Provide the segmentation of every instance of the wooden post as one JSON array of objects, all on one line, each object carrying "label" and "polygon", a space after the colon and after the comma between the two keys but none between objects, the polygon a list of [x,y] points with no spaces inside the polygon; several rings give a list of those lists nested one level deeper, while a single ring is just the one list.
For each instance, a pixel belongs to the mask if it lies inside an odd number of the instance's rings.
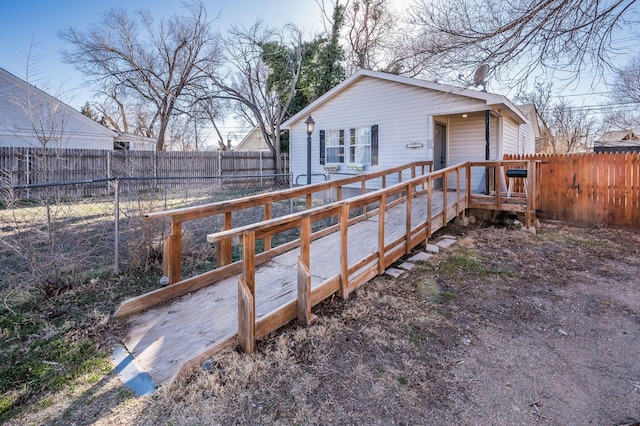
[{"label": "wooden post", "polygon": [[443,222],[442,227],[446,227],[448,222],[447,217],[448,202],[447,197],[447,189],[448,185],[447,178],[447,172],[443,172],[442,182],[443,182],[442,186],[443,196]]},{"label": "wooden post", "polygon": [[380,199],[379,214],[379,225],[378,230],[379,234],[378,239],[378,273],[381,274],[385,271],[386,267],[385,260],[385,227],[386,205],[386,194],[382,194]]},{"label": "wooden post", "polygon": [[[225,266],[232,263],[232,242],[231,238],[226,238],[217,242],[217,267]],[[228,230],[233,228],[232,220],[232,212],[224,212],[224,219],[223,230]]]},{"label": "wooden post", "polygon": [[456,214],[462,213],[462,209],[460,207],[461,196],[460,192],[461,186],[461,179],[460,174],[461,168],[457,166],[456,171]]},{"label": "wooden post", "polygon": [[471,184],[471,166],[469,162],[467,162],[466,165],[466,176],[465,174],[466,182],[466,202],[467,206],[469,206],[471,202],[471,195],[472,191]]},{"label": "wooden post", "polygon": [[238,336],[239,344],[242,350],[247,353],[253,353],[255,349],[255,232],[250,232],[243,235],[242,244],[243,258],[242,275],[238,280]]},{"label": "wooden post", "polygon": [[312,207],[312,194],[310,193],[308,194],[306,194],[306,207],[307,209],[311,209]]},{"label": "wooden post", "polygon": [[317,317],[311,313],[311,303],[310,299],[311,293],[311,274],[307,264],[305,264],[302,256],[298,256],[297,281],[297,320],[306,325],[311,324]]},{"label": "wooden post", "polygon": [[340,283],[340,295],[345,301],[348,297],[349,293],[349,288],[348,259],[348,238],[349,216],[349,206],[346,202],[341,208],[340,219],[340,263],[341,261],[340,269],[340,274],[341,278]]},{"label": "wooden post", "polygon": [[495,163],[493,169],[494,180],[493,185],[494,183],[495,196],[496,210],[499,211],[502,209],[501,190],[501,180],[502,172],[501,174],[502,169],[499,163]]},{"label": "wooden post", "polygon": [[165,243],[163,265],[163,275],[169,278],[169,284],[173,284],[180,281],[181,277],[181,244],[182,246],[181,237],[181,222],[171,222],[171,233]]},{"label": "wooden post", "polygon": [[242,277],[238,277],[238,342],[241,349],[243,351],[250,354],[254,352],[255,348],[255,297],[248,285]]},{"label": "wooden post", "polygon": [[406,212],[405,235],[405,252],[406,254],[410,253],[411,249],[411,230],[412,208],[412,185],[408,184],[406,188]]},{"label": "wooden post", "polygon": [[[264,205],[264,220],[270,220],[272,217],[272,203],[268,203]],[[268,252],[272,247],[272,236],[270,235],[264,239],[264,252]]]},{"label": "wooden post", "polygon": [[431,174],[427,178],[427,221],[426,240],[430,239],[432,232],[432,218],[433,190],[433,178]]},{"label": "wooden post", "polygon": [[536,209],[535,203],[536,193],[535,195],[536,187],[536,182],[537,178],[536,171],[536,163],[533,161],[529,161],[527,164],[527,183],[526,181],[527,189],[527,210],[525,216],[525,227],[527,228],[531,227],[535,219],[535,215]]}]

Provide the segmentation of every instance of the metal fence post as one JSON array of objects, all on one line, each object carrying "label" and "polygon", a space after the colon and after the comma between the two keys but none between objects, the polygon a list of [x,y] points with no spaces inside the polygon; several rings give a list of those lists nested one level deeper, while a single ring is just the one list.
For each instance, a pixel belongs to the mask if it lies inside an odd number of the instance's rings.
[{"label": "metal fence post", "polygon": [[120,215],[119,198],[119,180],[120,179],[116,178],[114,183],[115,201],[115,216],[114,239],[114,272],[117,276],[119,272],[119,219]]},{"label": "metal fence post", "polygon": [[260,186],[262,189],[263,185],[263,166],[262,162],[263,160],[262,155],[262,151],[259,151],[259,162],[260,180]]}]

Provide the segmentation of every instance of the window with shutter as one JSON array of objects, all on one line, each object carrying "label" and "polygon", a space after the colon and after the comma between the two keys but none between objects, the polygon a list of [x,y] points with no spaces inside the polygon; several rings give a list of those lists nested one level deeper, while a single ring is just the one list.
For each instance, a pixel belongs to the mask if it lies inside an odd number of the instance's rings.
[{"label": "window with shutter", "polygon": [[378,165],[378,125],[373,125],[371,128],[371,165]]},{"label": "window with shutter", "polygon": [[374,125],[370,127],[349,128],[348,131],[344,129],[330,130],[320,130],[320,164],[342,164],[346,163],[358,165],[378,165],[378,125]]}]

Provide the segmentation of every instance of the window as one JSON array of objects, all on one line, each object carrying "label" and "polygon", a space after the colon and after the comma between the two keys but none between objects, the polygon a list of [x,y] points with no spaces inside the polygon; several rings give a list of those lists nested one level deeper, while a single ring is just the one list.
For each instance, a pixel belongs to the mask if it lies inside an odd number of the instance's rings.
[{"label": "window", "polygon": [[367,165],[378,165],[378,125],[369,127],[353,128],[348,129],[348,134],[346,129],[330,130],[319,130],[320,144],[320,164],[334,164],[351,163]]},{"label": "window", "polygon": [[325,132],[326,142],[326,163],[344,163],[344,130],[330,130]]},{"label": "window", "polygon": [[361,128],[354,128],[350,129],[349,146],[349,162],[352,163],[371,164],[371,127],[363,127]]},{"label": "window", "polygon": [[114,150],[130,150],[130,142],[126,141],[115,141],[114,144]]}]

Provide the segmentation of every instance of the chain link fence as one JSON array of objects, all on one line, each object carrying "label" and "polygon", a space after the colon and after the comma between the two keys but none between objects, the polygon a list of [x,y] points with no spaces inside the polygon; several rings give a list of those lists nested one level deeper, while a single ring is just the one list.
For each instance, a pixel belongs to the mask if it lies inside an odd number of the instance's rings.
[{"label": "chain link fence", "polygon": [[[31,185],[0,186],[0,270],[2,287],[32,283],[47,295],[64,292],[80,274],[85,279],[93,274],[139,270],[161,260],[163,243],[169,232],[169,222],[162,220],[144,220],[144,214],[153,211],[172,209],[229,200],[245,196],[287,188],[293,183],[289,174],[255,175],[179,177],[126,177]],[[185,249],[195,255],[194,263],[205,269],[215,257],[211,245],[206,243],[206,234],[221,229],[223,219],[214,217],[196,221],[184,229]],[[257,211],[234,219],[234,224],[259,220],[262,213]],[[289,213],[293,207],[292,202],[274,206],[273,217]]]}]

